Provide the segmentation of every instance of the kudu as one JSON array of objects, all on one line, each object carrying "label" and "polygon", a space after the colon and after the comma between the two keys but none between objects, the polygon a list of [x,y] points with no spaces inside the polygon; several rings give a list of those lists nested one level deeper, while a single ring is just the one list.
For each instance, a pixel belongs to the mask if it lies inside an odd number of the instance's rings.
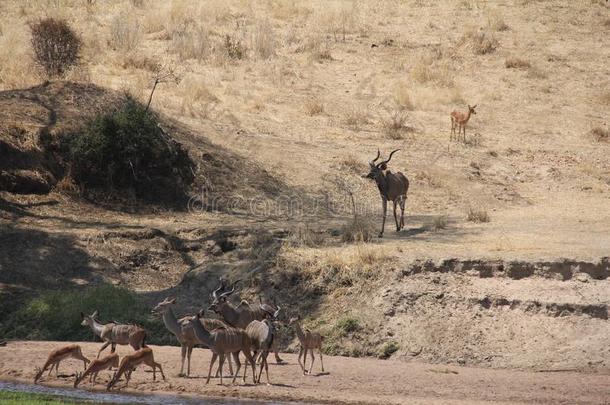
[{"label": "kudu", "polygon": [[[472,114],[476,114],[476,110],[475,112],[476,105],[472,106],[468,105],[468,112],[466,113],[454,111],[450,114],[451,124],[451,131],[450,140],[454,139],[459,140],[459,135],[463,130],[463,141],[466,142],[466,136],[465,132],[466,130],[466,126]],[[455,132],[456,127],[458,131],[456,137]]]},{"label": "kudu", "polygon": [[[321,371],[324,372],[322,350],[323,337],[318,333],[312,332],[306,329],[304,332],[301,326],[299,317],[290,318],[289,325],[294,325],[296,334],[301,346],[298,359],[299,364],[301,367],[304,375],[308,374],[311,375],[315,358],[313,350],[318,349],[321,365]],[[309,371],[306,370],[306,360],[308,351],[310,351],[312,359]],[[303,363],[301,363],[301,357],[304,356]]]},{"label": "kudu", "polygon": [[[234,383],[241,367],[238,354],[242,350],[246,358],[246,362],[245,367],[248,368],[248,362],[252,365],[253,381],[255,384],[255,364],[250,351],[252,343],[249,337],[243,329],[235,328],[221,328],[210,331],[206,330],[200,321],[203,315],[203,309],[194,318],[189,321],[198,339],[209,347],[213,354],[210,363],[206,384],[209,383],[213,366],[217,358],[219,358],[220,378],[220,384],[223,385],[223,365],[226,354],[232,354],[236,364],[236,370],[233,377],[233,383]],[[243,382],[245,382],[246,374],[244,370]]]},{"label": "kudu", "polygon": [[164,381],[166,380],[161,365],[155,361],[152,349],[144,345],[142,348],[128,355],[124,356],[117,371],[116,371],[111,380],[107,385],[107,390],[109,390],[119,381],[121,376],[124,374],[126,378],[126,388],[130,380],[132,371],[139,365],[144,364],[153,368],[153,381],[156,381],[156,369],[159,368]]},{"label": "kudu", "polygon": [[[369,163],[370,167],[369,173],[363,177],[375,180],[379,190],[382,199],[383,217],[381,230],[379,234],[380,239],[383,236],[387,212],[387,201],[393,201],[393,211],[397,233],[404,227],[404,213],[407,194],[409,187],[409,182],[406,176],[400,172],[393,173],[387,170],[387,165],[390,161],[394,153],[401,149],[398,149],[391,152],[387,160],[376,163],[380,156],[379,150],[376,158]],[[397,218],[396,211],[397,204],[400,204],[401,212],[400,223]]]},{"label": "kudu", "polygon": [[[177,319],[171,307],[176,303],[176,298],[166,298],[155,306],[151,312],[156,315],[161,314],[164,323],[167,329],[175,335],[181,346],[181,368],[179,376],[184,376],[184,368],[185,358],[187,361],[187,372],[186,376],[190,376],[191,357],[194,346],[201,343],[197,338],[189,321],[195,316],[187,316]],[[207,330],[212,330],[221,327],[227,326],[223,321],[212,319],[202,319],[203,325]],[[233,375],[232,365],[229,358],[229,365],[231,373]]]},{"label": "kudu", "polygon": [[106,324],[102,324],[97,321],[98,311],[96,310],[92,315],[86,315],[81,312],[82,326],[89,326],[97,336],[98,336],[105,342],[98,352],[97,359],[103,350],[111,344],[111,351],[114,352],[117,344],[122,345],[131,345],[135,351],[143,348],[143,343],[146,337],[146,331],[142,328],[136,325],[124,324],[120,324],[116,322],[111,322]]},{"label": "kudu", "polygon": [[54,367],[57,375],[58,375],[58,369],[60,361],[70,358],[84,361],[84,370],[87,366],[87,364],[91,361],[83,355],[80,345],[75,344],[71,344],[54,350],[49,355],[46,362],[42,368],[37,368],[34,380],[34,384],[39,380],[46,369],[50,367],[48,375],[50,375]]},{"label": "kudu", "polygon": [[252,348],[254,353],[253,357],[255,361],[260,357],[261,361],[258,377],[255,378],[258,383],[260,383],[263,367],[265,368],[267,383],[270,384],[267,359],[269,352],[273,346],[275,332],[274,323],[280,311],[280,308],[275,309],[265,304],[261,304],[260,309],[267,315],[262,321],[254,320],[246,327],[246,332],[250,338],[252,343]]},{"label": "kudu", "polygon": [[[232,285],[230,290],[225,290],[225,284],[224,280],[220,279],[220,286],[212,292],[212,303],[209,307],[209,309],[221,316],[227,324],[233,327],[244,329],[254,320],[262,320],[266,318],[267,314],[261,308],[261,306],[251,306],[246,301],[242,301],[237,307],[227,301],[228,296],[234,293],[236,284],[241,280],[235,281]],[[277,365],[284,362],[279,356],[277,344],[275,344],[273,348],[275,358]]]},{"label": "kudu", "polygon": [[98,373],[105,370],[109,369],[113,367],[119,367],[119,358],[118,353],[114,352],[109,355],[104,357],[101,359],[93,359],[89,365],[83,373],[77,373],[76,378],[74,384],[74,388],[77,388],[80,383],[89,375],[89,382],[95,383]]}]

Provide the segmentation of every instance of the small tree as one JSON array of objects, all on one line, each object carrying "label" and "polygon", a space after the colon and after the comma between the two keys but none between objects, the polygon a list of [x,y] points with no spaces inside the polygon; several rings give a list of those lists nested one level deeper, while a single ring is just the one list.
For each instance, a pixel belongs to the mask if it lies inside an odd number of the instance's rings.
[{"label": "small tree", "polygon": [[79,53],[81,46],[81,41],[77,34],[70,27],[66,21],[53,18],[46,18],[34,23],[30,27],[32,36],[31,41],[35,56],[36,63],[44,70],[48,77],[54,78],[63,76],[70,68],[78,63],[79,59]]}]

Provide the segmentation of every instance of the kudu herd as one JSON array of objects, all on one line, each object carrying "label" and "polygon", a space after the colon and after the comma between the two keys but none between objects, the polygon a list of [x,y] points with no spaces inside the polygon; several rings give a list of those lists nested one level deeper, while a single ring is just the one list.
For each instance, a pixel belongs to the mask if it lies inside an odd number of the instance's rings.
[{"label": "kudu herd", "polygon": [[[253,384],[260,384],[263,368],[265,372],[267,383],[271,384],[267,359],[270,351],[274,350],[278,363],[284,362],[278,356],[277,334],[281,325],[294,325],[301,349],[298,361],[302,371],[306,374],[305,365],[300,362],[304,353],[306,363],[307,351],[311,352],[312,362],[308,374],[311,374],[314,358],[313,349],[320,350],[320,360],[324,371],[321,350],[322,336],[316,333],[302,330],[295,317],[286,324],[279,320],[281,309],[279,305],[266,303],[259,297],[260,303],[252,306],[243,300],[236,306],[227,301],[235,291],[238,280],[229,284],[220,278],[220,285],[210,293],[211,301],[207,309],[213,311],[220,319],[204,318],[205,309],[201,309],[196,315],[188,315],[178,318],[172,308],[176,303],[176,298],[166,298],[160,302],[151,310],[152,314],[161,316],[166,327],[177,339],[181,347],[181,366],[179,376],[189,376],[191,372],[191,355],[195,346],[202,346],[210,349],[212,355],[205,384],[210,382],[214,365],[218,359],[217,375],[222,386],[224,377],[223,368],[225,359],[229,359],[230,372],[235,383],[242,366],[239,354],[243,353],[245,362],[242,380],[246,383],[247,369],[251,367]],[[156,361],[152,349],[145,344],[146,331],[137,325],[114,322],[104,323],[98,320],[99,314],[97,310],[90,315],[81,314],[82,326],[87,326],[104,342],[97,354],[97,358],[91,361],[84,356],[79,345],[72,344],[52,351],[41,369],[36,369],[34,381],[38,382],[44,371],[58,370],[59,364],[64,359],[72,358],[84,361],[84,371],[75,373],[74,387],[78,387],[85,378],[89,376],[89,382],[95,384],[99,373],[108,370],[116,369],[107,382],[106,387],[110,391],[123,377],[127,386],[135,369],[142,364],[152,368],[155,382],[157,368],[165,381],[165,376],[161,364]],[[116,350],[116,345],[131,345],[135,351],[120,358]],[[112,353],[100,359],[100,353],[110,345]],[[230,361],[231,357],[237,366],[234,373]],[[259,363],[258,374],[256,368]],[[186,375],[184,372],[186,362]]]}]

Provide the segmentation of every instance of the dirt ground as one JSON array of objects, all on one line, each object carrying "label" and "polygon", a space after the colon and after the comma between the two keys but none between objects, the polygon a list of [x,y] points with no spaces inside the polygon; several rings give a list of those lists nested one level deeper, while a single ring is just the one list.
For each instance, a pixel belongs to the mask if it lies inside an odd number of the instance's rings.
[{"label": "dirt ground", "polygon": [[[252,385],[249,378],[245,384],[231,385],[228,379],[222,387],[217,379],[212,379],[209,386],[203,382],[210,358],[208,350],[196,349],[193,356],[192,375],[189,379],[177,377],[180,364],[179,348],[151,346],[154,350],[156,360],[163,365],[167,381],[152,382],[152,375],[139,369],[134,374],[129,388],[125,392],[176,394],[312,402],[316,403],[423,404],[527,403],[570,404],[606,403],[610,397],[610,374],[604,373],[544,372],[497,370],[388,361],[324,356],[325,373],[321,373],[318,356],[312,376],[302,376],[294,354],[281,354],[288,364],[270,366],[271,385]],[[41,365],[49,351],[63,344],[58,342],[11,342],[9,346],[0,349],[0,379],[31,382],[35,367]],[[81,365],[72,359],[62,363],[59,378],[44,379],[42,383],[55,386],[72,386],[74,373]],[[104,389],[103,383],[109,380],[109,373],[102,373],[95,388],[86,383],[81,388],[99,390]],[[82,343],[85,356],[94,357],[100,344]],[[127,353],[128,349],[119,347],[120,356]]]}]

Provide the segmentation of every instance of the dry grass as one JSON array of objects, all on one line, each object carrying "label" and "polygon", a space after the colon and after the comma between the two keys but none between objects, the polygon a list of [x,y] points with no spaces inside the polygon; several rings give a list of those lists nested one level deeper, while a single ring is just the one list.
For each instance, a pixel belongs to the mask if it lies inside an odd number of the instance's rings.
[{"label": "dry grass", "polygon": [[350,172],[356,174],[360,175],[365,174],[366,169],[366,165],[359,159],[352,155],[348,155],[340,161],[339,168],[346,169]]},{"label": "dry grass", "polygon": [[393,99],[396,105],[400,108],[406,110],[413,110],[414,106],[412,98],[410,93],[405,83],[397,84]]},{"label": "dry grass", "polygon": [[534,65],[533,65],[528,68],[526,76],[531,79],[542,80],[542,79],[546,79],[548,76],[546,72],[539,67]]},{"label": "dry grass", "polygon": [[495,10],[488,14],[487,19],[487,24],[490,29],[494,31],[500,31],[500,32],[509,30],[510,28],[506,23],[503,18],[499,11]]},{"label": "dry grass", "polygon": [[126,52],[128,52],[136,49],[140,42],[141,38],[139,23],[125,13],[121,13],[113,18],[110,25],[110,34],[109,45],[115,50]]},{"label": "dry grass", "polygon": [[173,32],[171,37],[172,41],[169,50],[177,54],[178,58],[182,61],[190,59],[195,59],[200,61],[204,60],[209,56],[210,48],[209,38],[203,27],[190,25],[186,27],[180,28]]},{"label": "dry grass", "polygon": [[275,56],[276,41],[274,32],[272,27],[268,20],[264,20],[259,22],[256,27],[254,39],[254,50],[258,58],[265,60]]},{"label": "dry grass", "polygon": [[531,65],[529,61],[516,57],[511,57],[505,60],[505,67],[507,68],[522,69],[527,69],[531,67]]},{"label": "dry grass", "polygon": [[386,119],[382,121],[382,128],[385,135],[390,139],[395,140],[399,140],[404,138],[404,134],[407,128],[405,124],[406,124],[407,116],[403,111],[393,111]]},{"label": "dry grass", "polygon": [[179,87],[181,91],[182,95],[181,113],[193,117],[204,118],[208,118],[210,114],[214,109],[218,102],[218,98],[208,89],[203,78],[192,75],[186,75],[181,81]]},{"label": "dry grass", "polygon": [[477,29],[473,27],[466,29],[462,37],[461,43],[468,48],[470,48],[475,55],[484,55],[492,53],[499,47],[499,42],[491,30],[482,28]]},{"label": "dry grass", "polygon": [[343,121],[346,126],[355,131],[359,131],[363,126],[369,123],[369,115],[365,109],[353,106],[345,112]]},{"label": "dry grass", "polygon": [[609,142],[610,140],[610,130],[606,128],[598,127],[594,127],[590,132],[591,135],[596,141],[601,142]]},{"label": "dry grass", "polygon": [[444,87],[450,87],[454,86],[454,73],[451,67],[451,61],[442,59],[432,54],[424,54],[419,57],[410,71],[410,77],[415,81],[424,84],[428,83]]},{"label": "dry grass", "polygon": [[606,90],[601,93],[598,98],[601,104],[610,106],[610,90]]},{"label": "dry grass", "polygon": [[304,109],[306,114],[309,116],[313,116],[322,114],[324,111],[324,106],[322,102],[316,97],[310,97],[312,98],[308,98],[304,105]]},{"label": "dry grass", "polygon": [[471,222],[480,223],[485,223],[490,221],[490,218],[486,210],[478,208],[470,207],[469,208],[467,212],[467,220]]},{"label": "dry grass", "polygon": [[368,242],[372,240],[375,235],[375,229],[373,224],[369,218],[358,216],[346,222],[341,231],[341,238],[343,242]]},{"label": "dry grass", "polygon": [[434,231],[439,231],[447,228],[447,216],[443,215],[434,217],[432,222],[429,226],[430,229]]}]

